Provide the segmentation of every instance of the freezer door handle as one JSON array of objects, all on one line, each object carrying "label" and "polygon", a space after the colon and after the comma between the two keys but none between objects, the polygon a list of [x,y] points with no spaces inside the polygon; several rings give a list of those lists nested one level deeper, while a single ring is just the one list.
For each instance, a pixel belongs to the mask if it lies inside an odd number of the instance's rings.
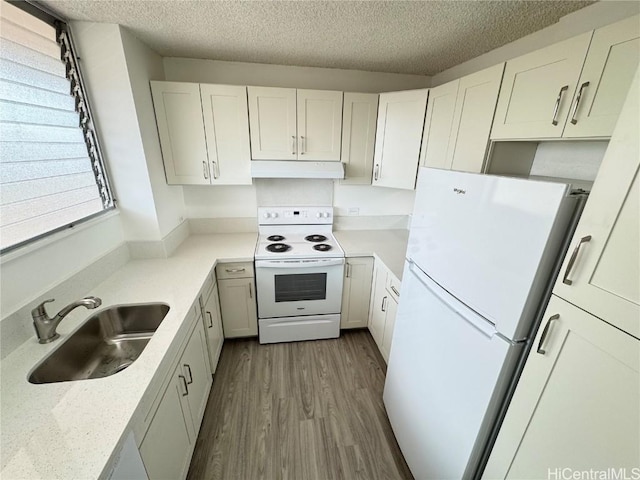
[{"label": "freezer door handle", "polygon": [[494,325],[487,320],[475,320],[480,315],[462,303],[436,283],[426,274],[412,261],[408,259],[410,272],[429,290],[444,304],[454,312],[462,319],[488,338],[492,338],[497,332]]},{"label": "freezer door handle", "polygon": [[538,353],[542,355],[546,354],[546,350],[541,347],[543,347],[551,325],[553,321],[557,320],[560,318],[559,314],[554,314],[556,315],[551,316],[546,324],[542,334],[538,345],[537,352]]}]

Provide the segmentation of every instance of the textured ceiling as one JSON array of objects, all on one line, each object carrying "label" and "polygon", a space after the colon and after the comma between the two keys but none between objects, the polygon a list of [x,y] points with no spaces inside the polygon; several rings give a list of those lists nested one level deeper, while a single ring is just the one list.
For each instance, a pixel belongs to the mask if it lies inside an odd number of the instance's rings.
[{"label": "textured ceiling", "polygon": [[141,40],[163,56],[168,56],[291,65],[352,69],[370,71],[432,75],[554,23],[561,17],[594,2],[590,1],[538,1],[524,0],[490,1],[200,1],[110,0],[49,0],[41,2],[68,19],[121,24],[127,27]]}]

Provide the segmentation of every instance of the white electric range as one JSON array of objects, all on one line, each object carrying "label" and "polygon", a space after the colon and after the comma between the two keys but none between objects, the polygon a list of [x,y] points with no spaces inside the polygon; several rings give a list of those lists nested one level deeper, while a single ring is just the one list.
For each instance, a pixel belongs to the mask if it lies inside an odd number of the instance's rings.
[{"label": "white electric range", "polygon": [[255,253],[255,264],[259,325],[259,343],[271,343],[330,338],[339,337],[344,265],[344,252],[332,234],[333,207],[260,207],[258,211],[259,219],[259,237]]}]

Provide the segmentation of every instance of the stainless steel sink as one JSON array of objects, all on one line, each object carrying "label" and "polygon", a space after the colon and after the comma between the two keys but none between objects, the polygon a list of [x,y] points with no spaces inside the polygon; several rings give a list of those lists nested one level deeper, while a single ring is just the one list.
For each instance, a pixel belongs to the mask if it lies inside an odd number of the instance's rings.
[{"label": "stainless steel sink", "polygon": [[161,303],[114,306],[101,311],[91,317],[39,365],[33,370],[28,379],[30,383],[38,384],[106,377],[122,371],[134,362],[140,355],[169,310],[169,306]]}]

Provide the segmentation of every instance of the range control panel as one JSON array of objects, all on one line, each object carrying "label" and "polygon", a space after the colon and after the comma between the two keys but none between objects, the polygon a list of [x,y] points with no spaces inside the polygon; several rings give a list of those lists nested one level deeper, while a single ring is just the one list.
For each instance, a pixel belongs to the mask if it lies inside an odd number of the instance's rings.
[{"label": "range control panel", "polygon": [[258,223],[261,225],[294,225],[317,224],[331,225],[333,222],[333,207],[329,206],[319,207],[312,207],[307,206],[303,207],[258,207]]}]

